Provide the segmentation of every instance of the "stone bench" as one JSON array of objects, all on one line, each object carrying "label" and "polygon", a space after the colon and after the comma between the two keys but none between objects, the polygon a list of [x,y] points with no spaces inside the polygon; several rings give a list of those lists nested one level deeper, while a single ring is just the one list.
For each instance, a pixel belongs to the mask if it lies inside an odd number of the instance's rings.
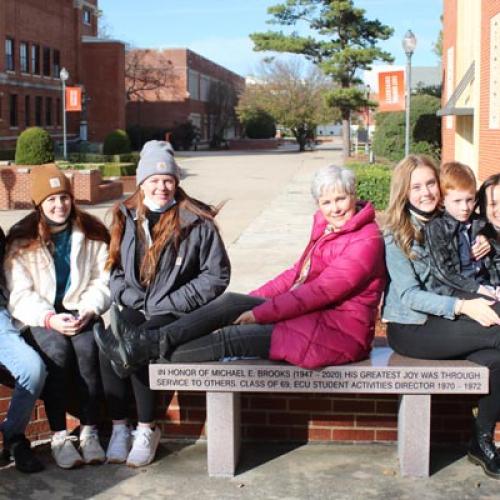
[{"label": "stone bench", "polygon": [[431,397],[434,394],[488,394],[488,368],[464,360],[442,361],[412,359],[398,355],[385,346],[373,349],[370,359],[361,362],[311,371],[287,364],[261,360],[181,364],[150,364],[150,387],[156,390],[206,391],[207,417],[206,432],[207,438],[208,472],[210,476],[233,476],[237,467],[240,448],[240,396],[241,392],[292,393],[323,393],[396,394],[400,395],[398,415],[398,452],[401,476],[425,477],[429,476],[430,446]]}]

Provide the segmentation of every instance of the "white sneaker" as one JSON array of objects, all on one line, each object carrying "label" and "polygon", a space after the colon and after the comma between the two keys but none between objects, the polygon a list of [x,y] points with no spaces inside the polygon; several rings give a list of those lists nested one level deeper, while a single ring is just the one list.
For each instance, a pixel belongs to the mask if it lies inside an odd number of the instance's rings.
[{"label": "white sneaker", "polygon": [[128,456],[130,451],[132,438],[130,428],[126,425],[113,425],[111,438],[107,449],[106,456],[107,462],[110,463],[118,464],[126,462]]},{"label": "white sneaker", "polygon": [[58,466],[64,469],[70,469],[83,464],[83,460],[73,444],[73,441],[77,440],[75,436],[53,437],[51,441],[51,449],[53,458]]},{"label": "white sneaker", "polygon": [[80,450],[85,464],[100,464],[104,463],[105,459],[105,453],[99,441],[98,431],[94,429],[89,432],[82,432],[80,435]]},{"label": "white sneaker", "polygon": [[150,464],[154,459],[161,436],[161,431],[157,425],[154,430],[148,427],[138,427],[136,431],[133,432],[134,438],[132,448],[127,459],[127,465],[131,467],[141,467]]}]

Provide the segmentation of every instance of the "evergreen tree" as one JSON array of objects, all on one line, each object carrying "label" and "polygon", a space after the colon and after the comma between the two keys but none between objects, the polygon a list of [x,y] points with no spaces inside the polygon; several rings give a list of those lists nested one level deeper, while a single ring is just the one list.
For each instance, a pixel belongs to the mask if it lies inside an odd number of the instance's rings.
[{"label": "evergreen tree", "polygon": [[351,113],[373,103],[367,101],[360,84],[359,71],[371,69],[372,63],[376,60],[392,62],[394,57],[377,46],[377,41],[389,39],[394,30],[377,20],[367,20],[364,9],[356,8],[352,0],[287,0],[283,3],[270,7],[267,12],[273,17],[269,22],[286,26],[293,26],[303,21],[319,36],[301,36],[295,31],[288,35],[280,31],[272,31],[250,34],[256,51],[274,51],[301,54],[319,66],[325,73],[331,77],[336,86],[329,92],[328,101],[332,107],[337,107],[341,112],[343,128],[343,146],[344,158],[350,154],[350,137],[349,122]]}]

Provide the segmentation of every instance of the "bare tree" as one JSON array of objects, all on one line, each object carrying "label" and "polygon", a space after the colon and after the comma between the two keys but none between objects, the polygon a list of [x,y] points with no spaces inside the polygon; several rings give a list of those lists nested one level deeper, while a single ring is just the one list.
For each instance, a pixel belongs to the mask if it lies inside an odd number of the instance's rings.
[{"label": "bare tree", "polygon": [[211,144],[216,147],[220,145],[225,136],[226,131],[237,123],[237,118],[235,110],[238,100],[237,90],[229,83],[219,80],[213,80],[210,84],[208,98],[208,111],[211,117],[212,123],[212,130]]},{"label": "bare tree", "polygon": [[125,84],[127,100],[135,101],[154,100],[160,100],[166,93],[170,93],[174,88],[177,77],[174,71],[173,64],[162,51],[146,49],[147,50],[131,49],[126,51],[125,60]]},{"label": "bare tree", "polygon": [[271,60],[262,66],[255,84],[247,85],[238,105],[237,111],[240,118],[243,122],[257,109],[261,109],[271,115],[275,120],[277,124],[291,131],[299,146],[299,150],[304,152],[307,139],[315,135],[316,125],[340,120],[339,109],[330,107],[325,99],[332,86],[332,82],[317,68],[313,66],[308,71],[304,71],[303,65],[299,60],[275,61]]}]

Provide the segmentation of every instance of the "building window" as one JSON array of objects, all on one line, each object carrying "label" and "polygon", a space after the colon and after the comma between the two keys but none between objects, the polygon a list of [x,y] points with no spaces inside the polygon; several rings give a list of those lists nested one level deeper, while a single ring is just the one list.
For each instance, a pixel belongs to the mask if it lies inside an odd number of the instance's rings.
[{"label": "building window", "polygon": [[24,73],[28,73],[29,71],[28,45],[26,42],[21,42],[19,46],[19,54],[20,60],[19,58],[20,71]]},{"label": "building window", "polygon": [[10,38],[7,38],[5,42],[5,69],[8,71],[14,71],[15,69],[14,46],[14,40]]},{"label": "building window", "polygon": [[17,95],[11,93],[10,98],[10,126],[13,127],[17,127],[18,125],[18,121],[17,114],[18,110],[17,103]]},{"label": "building window", "polygon": [[35,74],[39,75],[40,73],[40,46],[35,44],[31,46],[31,65],[32,73]]},{"label": "building window", "polygon": [[38,126],[42,126],[42,97],[36,95],[35,100],[35,125]]},{"label": "building window", "polygon": [[188,91],[190,95],[190,98],[195,100],[199,100],[199,80],[200,74],[197,72],[193,70],[189,69],[188,72]]},{"label": "building window", "polygon": [[51,53],[51,49],[47,47],[43,47],[43,75],[46,76],[51,76],[51,56],[50,58]]},{"label": "building window", "polygon": [[31,125],[31,107],[30,96],[25,96],[25,107],[24,111],[25,117],[25,126],[28,127]]},{"label": "building window", "polygon": [[91,12],[89,8],[83,8],[83,23],[87,25],[91,25]]},{"label": "building window", "polygon": [[51,126],[53,125],[52,120],[52,100],[51,96],[46,98],[45,109],[45,122],[46,126]]},{"label": "building window", "polygon": [[211,80],[208,76],[204,75],[202,75],[200,79],[200,100],[207,102],[209,101],[210,95]]},{"label": "building window", "polygon": [[54,78],[59,78],[60,69],[60,51],[58,50],[54,50],[53,53],[53,74]]},{"label": "building window", "polygon": [[62,118],[61,119],[62,109],[62,103],[60,98],[57,98],[56,103],[56,124],[57,126],[61,126],[61,122]]}]

